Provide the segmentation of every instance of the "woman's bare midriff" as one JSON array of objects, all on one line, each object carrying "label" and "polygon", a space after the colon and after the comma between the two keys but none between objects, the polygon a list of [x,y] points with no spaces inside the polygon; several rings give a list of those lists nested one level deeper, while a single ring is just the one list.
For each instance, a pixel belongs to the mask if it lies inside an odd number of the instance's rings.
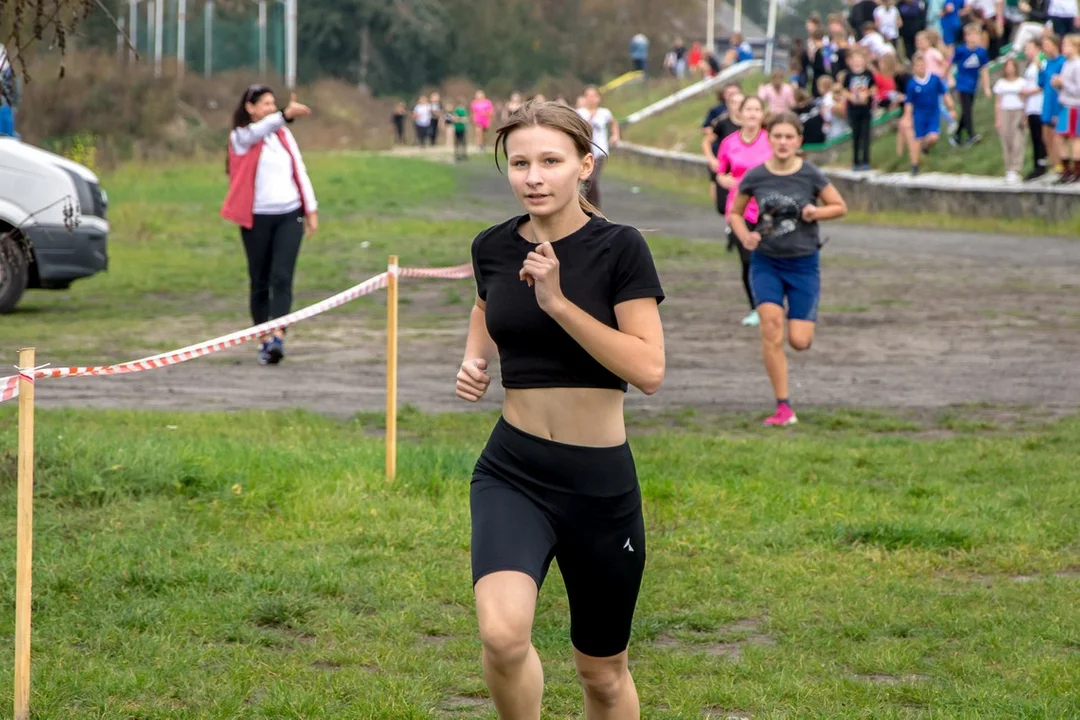
[{"label": "woman's bare midriff", "polygon": [[502,414],[508,423],[527,433],[560,443],[590,447],[618,447],[626,441],[624,417],[624,391],[594,388],[536,388],[532,389],[506,389]]}]

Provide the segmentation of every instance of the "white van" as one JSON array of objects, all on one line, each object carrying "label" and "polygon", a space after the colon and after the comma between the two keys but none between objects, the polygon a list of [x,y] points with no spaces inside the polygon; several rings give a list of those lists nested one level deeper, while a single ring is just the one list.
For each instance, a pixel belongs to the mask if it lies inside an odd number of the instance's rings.
[{"label": "white van", "polygon": [[107,241],[109,226],[106,218],[107,199],[96,175],[84,166],[11,137],[0,135],[0,313],[12,312],[26,288],[67,289],[74,280],[91,276],[108,268]]}]

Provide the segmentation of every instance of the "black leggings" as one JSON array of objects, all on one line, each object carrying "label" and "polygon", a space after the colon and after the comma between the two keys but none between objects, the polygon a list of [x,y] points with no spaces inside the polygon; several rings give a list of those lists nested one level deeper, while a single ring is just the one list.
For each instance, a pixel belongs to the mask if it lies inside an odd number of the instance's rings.
[{"label": "black leggings", "polygon": [[[729,230],[729,248],[733,246],[738,250],[740,258],[742,271],[742,280],[751,310],[755,310],[756,308],[750,282],[750,263],[752,253],[744,247],[735,234],[733,230]],[[755,225],[747,222],[748,230],[754,231]]]},{"label": "black leggings", "polygon": [[506,570],[526,573],[541,588],[552,559],[557,559],[569,602],[571,641],[578,651],[592,657],[611,657],[626,650],[647,556],[641,494],[629,444],[612,447],[581,447],[548,440],[523,432],[500,417],[475,467],[470,490],[472,527],[471,548],[474,586],[485,575]]},{"label": "black leggings", "polygon": [[288,314],[291,308],[294,272],[304,231],[303,215],[300,209],[289,213],[278,215],[255,215],[253,228],[240,230],[247,257],[250,281],[250,307],[253,321],[257,325]]},{"label": "black leggings", "polygon": [[969,140],[975,137],[974,117],[973,108],[975,97],[974,93],[968,93],[960,92],[959,94],[961,109],[961,117],[959,121],[959,126],[956,135],[956,140],[960,141],[965,130],[967,130]]},{"label": "black leggings", "polygon": [[1043,135],[1043,124],[1041,119],[1041,115],[1033,114],[1027,116],[1033,151],[1033,156],[1035,169],[1044,168],[1047,166],[1047,150]]},{"label": "black leggings", "polygon": [[872,137],[872,116],[869,106],[849,106],[849,122],[852,130],[853,152],[853,165],[870,165],[870,148]]}]

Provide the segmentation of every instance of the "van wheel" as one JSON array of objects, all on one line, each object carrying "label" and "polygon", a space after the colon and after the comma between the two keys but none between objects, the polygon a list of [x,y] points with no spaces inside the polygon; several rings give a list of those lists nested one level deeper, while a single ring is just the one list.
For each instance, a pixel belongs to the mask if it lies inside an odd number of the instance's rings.
[{"label": "van wheel", "polygon": [[9,231],[0,235],[0,314],[10,313],[14,310],[28,285],[29,275],[29,257],[25,246],[15,231]]}]

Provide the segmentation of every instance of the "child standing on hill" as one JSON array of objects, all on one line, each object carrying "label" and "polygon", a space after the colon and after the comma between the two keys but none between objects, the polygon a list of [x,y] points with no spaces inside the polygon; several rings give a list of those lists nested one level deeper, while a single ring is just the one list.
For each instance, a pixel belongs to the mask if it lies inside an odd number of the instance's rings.
[{"label": "child standing on hill", "polygon": [[1038,84],[1045,94],[1042,114],[1043,134],[1048,153],[1050,166],[1057,172],[1064,173],[1064,168],[1060,165],[1062,154],[1059,139],[1056,132],[1060,110],[1058,90],[1053,81],[1063,70],[1066,59],[1061,53],[1061,39],[1052,33],[1043,37],[1042,45],[1045,60]]},{"label": "child standing on hill", "polygon": [[988,67],[990,61],[988,51],[980,45],[982,33],[978,25],[970,24],[964,30],[965,44],[957,47],[952,60],[956,67],[956,89],[960,96],[961,110],[960,124],[953,138],[954,144],[960,145],[963,133],[967,131],[969,145],[973,145],[981,140],[981,136],[976,133],[974,123],[974,102],[981,78],[984,92],[989,100],[993,98]]},{"label": "child standing on hill", "polygon": [[1025,107],[1033,151],[1033,169],[1024,179],[1028,181],[1041,177],[1048,172],[1047,151],[1042,129],[1042,116],[1044,100],[1044,94],[1039,85],[1043,59],[1039,40],[1033,39],[1026,42],[1024,49],[1025,56],[1028,62],[1024,72],[1025,85],[1022,94],[1025,98]]},{"label": "child standing on hill", "polygon": [[848,57],[849,71],[844,79],[844,86],[847,111],[847,118],[852,130],[853,152],[853,171],[869,171],[871,166],[870,149],[872,134],[872,107],[876,89],[873,75],[867,68],[867,61],[865,51],[859,47],[849,52]]},{"label": "child standing on hill", "polygon": [[1074,183],[1080,180],[1080,35],[1070,34],[1063,40],[1063,50],[1066,61],[1060,74],[1052,79],[1052,84],[1058,91],[1058,101],[1060,108],[1058,114],[1057,134],[1060,138],[1063,172],[1058,184]]},{"label": "child standing on hill", "polygon": [[1025,101],[1023,97],[1025,82],[1019,71],[1017,61],[1010,57],[1005,61],[1002,78],[998,79],[993,86],[993,92],[996,97],[995,108],[995,125],[1001,141],[1006,172],[1006,181],[1011,184],[1020,182],[1025,149]]}]

